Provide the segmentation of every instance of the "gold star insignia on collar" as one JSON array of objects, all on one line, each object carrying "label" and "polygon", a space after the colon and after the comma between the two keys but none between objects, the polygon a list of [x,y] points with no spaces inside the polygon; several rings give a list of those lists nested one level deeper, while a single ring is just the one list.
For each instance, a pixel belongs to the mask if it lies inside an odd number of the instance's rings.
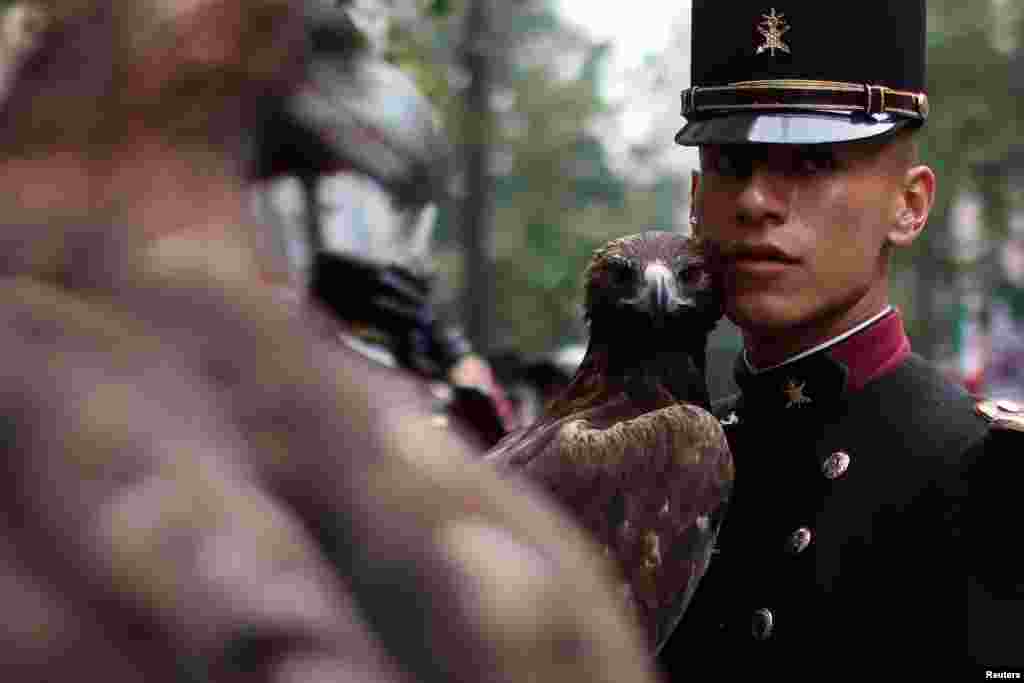
[{"label": "gold star insignia on collar", "polygon": [[761,54],[767,51],[774,57],[777,50],[787,53],[791,53],[789,46],[782,41],[782,36],[792,28],[784,20],[784,14],[776,14],[776,10],[772,7],[770,14],[762,15],[762,20],[758,26],[758,31],[763,37],[765,42],[757,48],[756,54]]},{"label": "gold star insignia on collar", "polygon": [[805,381],[797,385],[796,380],[790,379],[786,384],[783,390],[788,400],[785,408],[789,408],[804,404],[808,404],[812,402],[810,398],[804,394]]}]

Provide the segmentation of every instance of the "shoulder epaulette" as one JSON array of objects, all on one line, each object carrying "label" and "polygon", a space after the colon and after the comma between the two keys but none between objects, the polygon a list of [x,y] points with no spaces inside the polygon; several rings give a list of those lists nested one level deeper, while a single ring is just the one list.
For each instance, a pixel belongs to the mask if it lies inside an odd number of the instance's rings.
[{"label": "shoulder epaulette", "polygon": [[994,399],[980,400],[976,405],[976,411],[990,421],[992,429],[1024,432],[1024,405],[1015,401]]}]

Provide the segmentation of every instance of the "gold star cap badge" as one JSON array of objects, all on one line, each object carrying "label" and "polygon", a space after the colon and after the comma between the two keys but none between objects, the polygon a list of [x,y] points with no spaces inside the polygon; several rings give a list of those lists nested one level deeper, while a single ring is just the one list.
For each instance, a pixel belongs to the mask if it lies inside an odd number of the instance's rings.
[{"label": "gold star cap badge", "polygon": [[761,54],[767,52],[774,57],[777,50],[791,55],[791,49],[782,39],[783,35],[789,31],[791,27],[784,20],[784,14],[777,14],[773,7],[768,14],[762,15],[762,20],[759,24],[757,29],[765,41],[757,47],[756,53]]}]

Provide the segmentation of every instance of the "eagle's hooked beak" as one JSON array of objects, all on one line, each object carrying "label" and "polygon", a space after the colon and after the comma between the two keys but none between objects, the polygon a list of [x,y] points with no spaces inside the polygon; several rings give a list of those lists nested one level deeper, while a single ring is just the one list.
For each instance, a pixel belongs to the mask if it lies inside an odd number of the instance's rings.
[{"label": "eagle's hooked beak", "polygon": [[681,296],[676,276],[668,267],[659,263],[653,263],[646,267],[643,274],[643,281],[639,288],[636,296],[630,299],[626,299],[624,303],[636,310],[651,315],[658,324],[662,323],[665,317],[692,303]]}]

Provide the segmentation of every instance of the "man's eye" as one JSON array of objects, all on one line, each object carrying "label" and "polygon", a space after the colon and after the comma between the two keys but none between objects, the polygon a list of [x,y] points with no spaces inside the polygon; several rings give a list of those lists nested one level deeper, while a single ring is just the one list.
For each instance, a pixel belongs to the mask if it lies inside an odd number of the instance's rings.
[{"label": "man's eye", "polygon": [[744,177],[750,174],[750,162],[743,155],[730,153],[723,153],[721,152],[712,159],[711,171],[719,175],[730,177]]},{"label": "man's eye", "polygon": [[706,288],[709,284],[710,280],[710,275],[703,265],[699,264],[694,264],[685,267],[677,271],[677,280],[682,284],[698,289]]},{"label": "man's eye", "polygon": [[836,168],[836,162],[834,156],[826,152],[808,152],[798,156],[796,160],[796,168],[794,169],[798,174],[807,175],[812,175],[833,172]]}]

